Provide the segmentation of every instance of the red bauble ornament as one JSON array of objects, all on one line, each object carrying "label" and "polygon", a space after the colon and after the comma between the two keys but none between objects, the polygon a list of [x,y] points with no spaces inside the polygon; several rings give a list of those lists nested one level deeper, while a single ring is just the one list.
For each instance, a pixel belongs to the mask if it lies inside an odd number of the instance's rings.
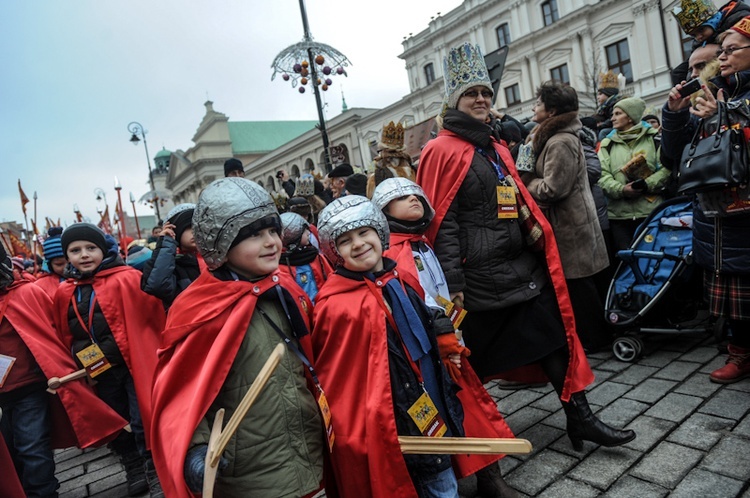
[{"label": "red bauble ornament", "polygon": [[323,64],[325,60],[323,56],[321,55],[317,55],[315,58],[315,60],[316,64],[321,65]]}]

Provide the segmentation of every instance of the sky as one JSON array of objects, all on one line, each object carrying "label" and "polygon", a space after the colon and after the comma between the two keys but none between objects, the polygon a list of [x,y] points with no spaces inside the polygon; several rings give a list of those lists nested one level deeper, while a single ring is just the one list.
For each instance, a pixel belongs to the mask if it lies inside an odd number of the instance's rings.
[{"label": "sky", "polygon": [[[209,100],[232,121],[318,120],[313,92],[301,94],[278,76],[272,81],[272,61],[285,48],[304,39],[299,0],[130,0],[126,3],[97,0],[7,0],[0,18],[0,172],[0,221],[24,221],[17,181],[31,201],[27,206],[29,224],[34,215],[33,194],[37,194],[37,221],[43,228],[45,215],[68,224],[74,221],[74,203],[85,217],[96,223],[104,202],[96,200],[95,190],[103,189],[112,214],[117,198],[115,176],[120,183],[123,207],[131,217],[130,191],[138,199],[149,190],[146,154],[142,143],[133,147],[127,125],[135,120],[145,127],[150,159],[163,148],[187,150],[205,112],[204,103]],[[305,5],[312,39],[335,48],[349,59],[348,77],[337,77],[329,90],[323,93],[326,120],[341,113],[342,90],[348,107],[383,108],[410,93],[404,61],[398,58],[404,37],[427,29],[431,18],[461,6],[461,0],[382,0],[370,3],[353,0],[306,0]],[[145,205],[135,204],[139,216],[154,212]]]}]

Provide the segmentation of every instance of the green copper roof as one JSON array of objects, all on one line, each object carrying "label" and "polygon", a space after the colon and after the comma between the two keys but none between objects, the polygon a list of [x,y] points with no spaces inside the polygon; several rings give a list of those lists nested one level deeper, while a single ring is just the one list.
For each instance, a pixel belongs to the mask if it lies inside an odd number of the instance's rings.
[{"label": "green copper roof", "polygon": [[163,146],[163,149],[156,154],[154,158],[167,157],[171,156],[171,151],[166,150]]},{"label": "green copper roof", "polygon": [[309,131],[315,127],[318,121],[268,121],[234,122],[229,121],[228,125],[233,154],[248,154],[269,152]]}]

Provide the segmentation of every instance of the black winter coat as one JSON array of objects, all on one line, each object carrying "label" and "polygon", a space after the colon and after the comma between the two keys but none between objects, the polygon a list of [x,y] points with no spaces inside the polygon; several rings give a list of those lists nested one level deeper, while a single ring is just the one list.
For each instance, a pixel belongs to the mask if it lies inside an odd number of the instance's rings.
[{"label": "black winter coat", "polygon": [[141,280],[141,290],[162,300],[167,310],[176,297],[190,285],[200,274],[200,270],[196,256],[177,253],[177,242],[174,238],[167,236],[160,237],[150,260],[146,262]]}]

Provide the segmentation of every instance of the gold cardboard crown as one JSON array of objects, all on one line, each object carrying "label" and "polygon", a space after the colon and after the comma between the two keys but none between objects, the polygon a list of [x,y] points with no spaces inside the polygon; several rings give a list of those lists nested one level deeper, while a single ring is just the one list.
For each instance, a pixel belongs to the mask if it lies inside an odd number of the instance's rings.
[{"label": "gold cardboard crown", "polygon": [[680,25],[684,33],[690,35],[696,29],[711,18],[717,11],[711,0],[681,0],[680,5],[673,8],[672,12]]},{"label": "gold cardboard crown", "polygon": [[404,148],[404,128],[401,123],[395,124],[392,120],[383,128],[381,136],[381,145],[386,148],[398,150]]},{"label": "gold cardboard crown", "polygon": [[618,80],[617,75],[610,70],[605,73],[599,73],[599,88],[619,88],[619,84]]}]

